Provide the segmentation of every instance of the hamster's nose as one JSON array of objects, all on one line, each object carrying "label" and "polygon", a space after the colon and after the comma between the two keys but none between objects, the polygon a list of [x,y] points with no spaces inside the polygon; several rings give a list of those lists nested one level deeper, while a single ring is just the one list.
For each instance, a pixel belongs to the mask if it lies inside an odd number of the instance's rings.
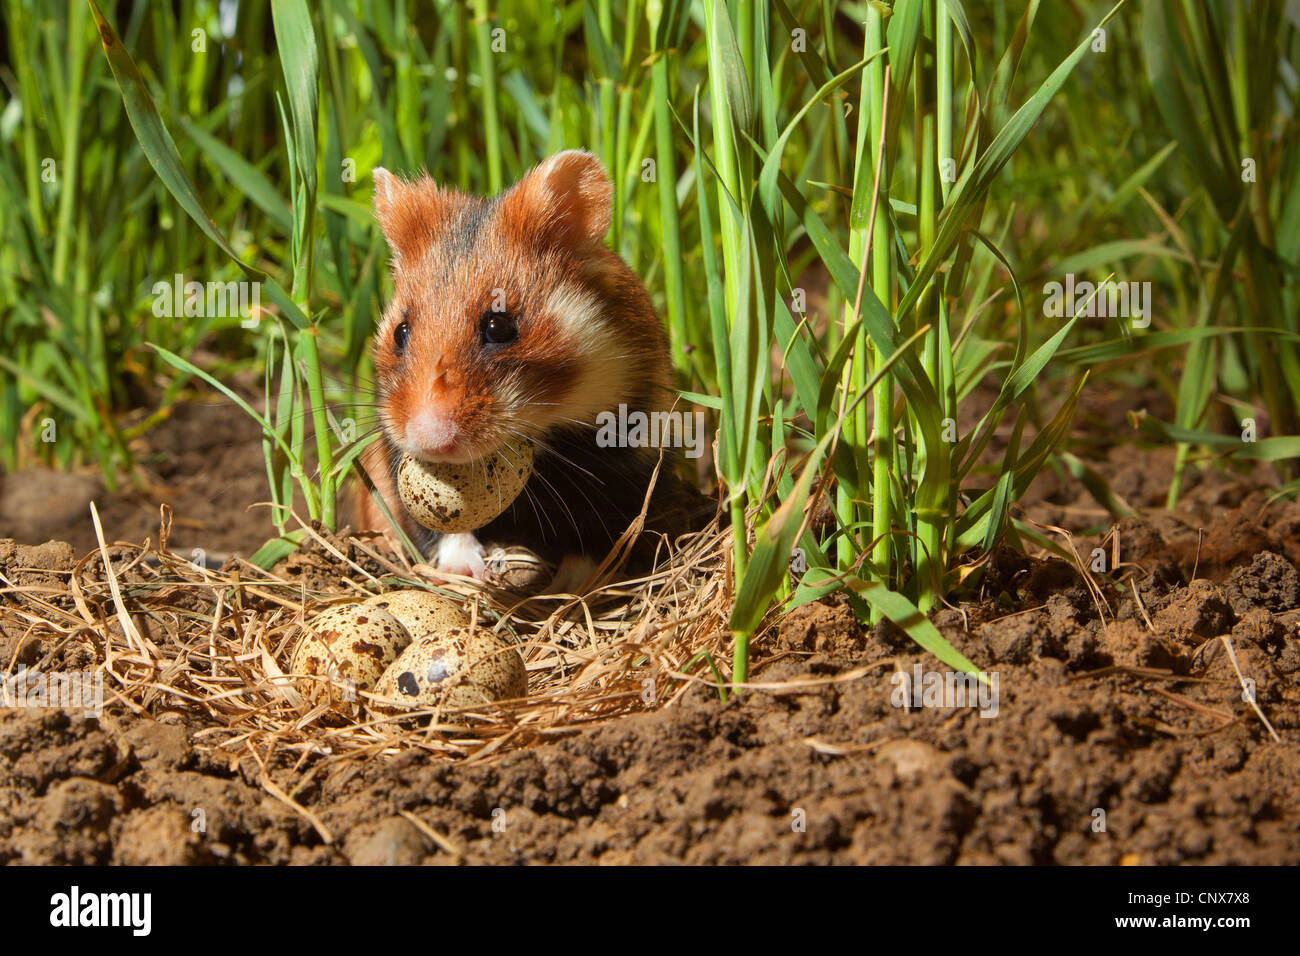
[{"label": "hamster's nose", "polygon": [[461,439],[461,432],[448,409],[435,407],[426,407],[421,409],[408,420],[405,430],[405,436],[408,449],[431,461],[454,453]]}]

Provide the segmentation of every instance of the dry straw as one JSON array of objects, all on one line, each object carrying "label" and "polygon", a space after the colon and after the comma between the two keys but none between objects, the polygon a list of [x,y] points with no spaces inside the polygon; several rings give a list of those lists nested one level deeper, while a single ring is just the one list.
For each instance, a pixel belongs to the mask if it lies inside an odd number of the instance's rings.
[{"label": "dry straw", "polygon": [[[438,587],[472,607],[477,626],[494,628],[515,640],[529,673],[529,696],[470,711],[443,711],[443,719],[456,714],[462,727],[368,712],[340,727],[323,705],[310,705],[297,691],[288,665],[298,625],[327,605],[401,587],[428,586],[430,569],[379,553],[368,538],[339,537],[304,524],[314,546],[269,572],[241,559],[231,559],[218,571],[197,566],[166,549],[171,514],[164,506],[158,545],[104,544],[75,563],[62,587],[19,586],[0,579],[0,629],[17,639],[5,672],[14,673],[20,650],[38,639],[48,649],[36,666],[45,673],[89,657],[104,673],[105,721],[125,714],[184,724],[196,746],[235,764],[250,757],[267,781],[266,767],[310,767],[311,776],[334,764],[412,749],[475,760],[572,732],[592,722],[675,704],[696,684],[717,692],[707,660],[722,658],[729,640],[725,534],[716,523],[681,540],[651,575],[615,584],[599,583],[585,596],[527,595],[469,582]],[[291,804],[298,785],[273,795]],[[416,717],[437,718],[431,710]]]}]

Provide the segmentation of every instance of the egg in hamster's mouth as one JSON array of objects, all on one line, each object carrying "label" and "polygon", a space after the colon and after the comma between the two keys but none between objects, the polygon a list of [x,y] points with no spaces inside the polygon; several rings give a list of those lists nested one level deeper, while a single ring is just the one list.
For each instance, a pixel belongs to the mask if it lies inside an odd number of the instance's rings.
[{"label": "egg in hamster's mouth", "polygon": [[502,445],[497,452],[471,463],[431,463],[405,454],[398,464],[396,476],[398,493],[408,512],[422,526],[444,534],[460,534],[475,531],[499,516],[519,496],[532,473],[534,455],[531,443],[516,440]]}]

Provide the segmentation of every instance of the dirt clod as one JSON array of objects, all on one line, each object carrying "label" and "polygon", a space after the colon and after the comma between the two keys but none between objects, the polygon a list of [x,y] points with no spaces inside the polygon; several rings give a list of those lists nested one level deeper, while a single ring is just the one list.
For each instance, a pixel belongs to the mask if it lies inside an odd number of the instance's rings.
[{"label": "dirt clod", "polygon": [[1155,614],[1155,624],[1160,630],[1168,632],[1177,640],[1187,643],[1198,643],[1202,640],[1215,637],[1229,632],[1235,620],[1235,614],[1219,588],[1208,580],[1199,579],[1192,582]]},{"label": "dirt clod", "polygon": [[1226,584],[1225,589],[1234,612],[1241,616],[1254,606],[1275,611],[1283,611],[1300,606],[1300,574],[1289,560],[1272,551],[1262,551],[1255,555],[1250,565],[1233,571]]}]

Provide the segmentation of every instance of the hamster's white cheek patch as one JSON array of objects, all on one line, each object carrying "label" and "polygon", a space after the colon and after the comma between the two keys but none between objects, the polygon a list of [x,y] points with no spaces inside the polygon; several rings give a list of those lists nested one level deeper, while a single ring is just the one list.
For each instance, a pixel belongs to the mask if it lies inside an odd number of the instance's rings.
[{"label": "hamster's white cheek patch", "polygon": [[594,422],[597,415],[604,411],[616,411],[620,401],[626,400],[629,356],[622,354],[627,350],[604,319],[602,304],[598,298],[580,287],[571,285],[561,285],[549,295],[545,305],[546,312],[559,324],[565,338],[579,356],[582,372],[561,405],[554,408],[553,415],[558,419]]}]

